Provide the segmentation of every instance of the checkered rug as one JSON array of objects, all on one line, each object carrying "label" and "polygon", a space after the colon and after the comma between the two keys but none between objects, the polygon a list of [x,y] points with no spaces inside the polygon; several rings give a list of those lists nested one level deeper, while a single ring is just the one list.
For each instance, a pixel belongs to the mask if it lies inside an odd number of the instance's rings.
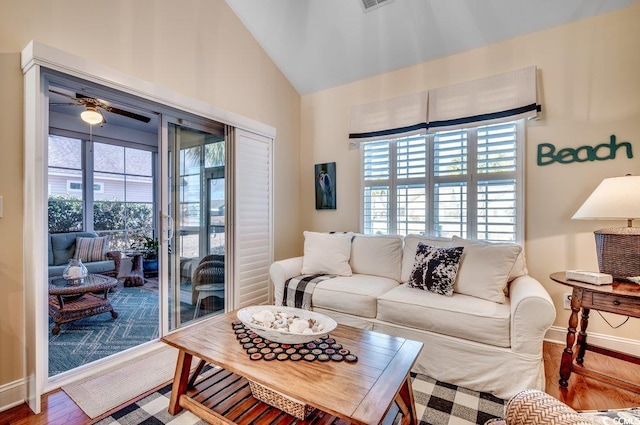
[{"label": "checkered rug", "polygon": [[[414,395],[418,417],[421,417],[420,425],[458,425],[483,424],[488,420],[495,417],[501,417],[503,413],[504,401],[486,393],[481,393],[438,381],[423,375],[412,374]],[[186,410],[175,416],[170,415],[167,411],[171,389],[171,385],[167,385],[159,390],[140,400],[121,409],[110,416],[97,422],[96,425],[136,425],[140,424],[149,425],[163,424],[178,425],[206,425],[205,421],[201,420]]]},{"label": "checkered rug", "polygon": [[421,418],[420,425],[460,425],[483,424],[489,419],[503,416],[505,401],[487,393],[482,393],[435,380],[427,376],[412,374],[413,382],[414,397],[416,406],[417,416]]}]

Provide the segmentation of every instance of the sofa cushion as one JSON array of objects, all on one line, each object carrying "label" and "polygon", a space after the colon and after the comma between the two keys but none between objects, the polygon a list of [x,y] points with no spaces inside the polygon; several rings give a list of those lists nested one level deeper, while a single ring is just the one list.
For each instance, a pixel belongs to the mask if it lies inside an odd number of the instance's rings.
[{"label": "sofa cushion", "polygon": [[74,255],[74,259],[79,259],[84,262],[105,261],[109,242],[109,238],[105,236],[106,237],[97,237],[93,238],[81,237],[76,237],[76,247]]},{"label": "sofa cushion", "polygon": [[76,237],[97,237],[97,234],[92,232],[68,232],[66,233],[55,233],[50,235],[53,255],[53,265],[66,265],[73,256],[75,252],[76,242]]},{"label": "sofa cushion", "polygon": [[[107,260],[103,261],[99,261],[95,262],[83,263],[86,267],[89,273],[99,274],[101,273],[110,272],[115,270],[115,264],[113,260]],[[48,267],[48,276],[51,277],[58,276],[62,276],[67,264],[64,265],[52,266]]]},{"label": "sofa cushion", "polygon": [[350,264],[353,273],[364,274],[387,277],[400,282],[401,276],[401,271],[402,249],[403,240],[401,236],[393,235],[366,235],[358,234],[353,237],[351,248],[351,253]]},{"label": "sofa cushion", "polygon": [[454,291],[463,294],[473,296],[495,302],[505,303],[505,289],[511,272],[522,249],[518,244],[502,244],[468,240],[454,236],[452,244],[456,246],[463,246],[464,250],[455,285]]},{"label": "sofa cushion", "polygon": [[497,303],[462,294],[455,294],[451,297],[446,297],[427,291],[418,290],[407,285],[400,285],[378,297],[377,319],[395,324],[488,344],[493,346],[510,347],[510,305]]},{"label": "sofa cushion", "polygon": [[412,271],[419,241],[428,245],[440,247],[447,247],[451,246],[452,239],[440,237],[411,234],[404,237],[404,244],[402,258],[402,263],[401,282],[408,282]]},{"label": "sofa cushion", "polygon": [[[518,277],[523,276],[528,274],[528,270],[526,266],[526,262],[524,254],[524,249],[521,249],[517,257],[514,265],[509,274],[508,279],[508,283]],[[506,244],[509,245],[515,245],[513,244]]]},{"label": "sofa cushion", "polygon": [[351,276],[352,272],[349,262],[351,253],[351,240],[354,233],[322,233],[305,231],[304,254],[301,274],[334,274],[344,276]]},{"label": "sofa cushion", "polygon": [[316,307],[363,317],[376,318],[377,298],[391,289],[398,286],[398,282],[393,279],[378,276],[358,274],[355,274],[349,277],[340,276],[320,282],[316,286],[312,298],[312,307]]},{"label": "sofa cushion", "polygon": [[463,252],[463,247],[436,247],[419,242],[414,265],[408,285],[413,288],[430,291],[437,294],[448,296],[452,296],[454,291],[454,286],[461,256]]},{"label": "sofa cushion", "polygon": [[53,266],[54,264],[54,257],[52,245],[51,240],[51,234],[48,234],[48,264],[49,266]]}]

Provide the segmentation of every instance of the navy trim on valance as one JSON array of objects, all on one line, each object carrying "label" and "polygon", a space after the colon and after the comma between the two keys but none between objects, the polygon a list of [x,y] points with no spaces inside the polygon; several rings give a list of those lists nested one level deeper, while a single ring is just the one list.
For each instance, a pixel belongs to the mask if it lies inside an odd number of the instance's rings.
[{"label": "navy trim on valance", "polygon": [[414,131],[422,129],[427,130],[429,126],[427,123],[422,123],[398,128],[362,133],[349,133],[349,139],[358,139],[375,137],[406,133],[407,132]]},{"label": "navy trim on valance", "polygon": [[536,103],[499,112],[478,115],[469,117],[465,117],[456,119],[430,122],[428,124],[428,128],[445,127],[470,123],[481,121],[485,121],[513,116],[533,111],[541,112],[541,105],[535,104]]}]

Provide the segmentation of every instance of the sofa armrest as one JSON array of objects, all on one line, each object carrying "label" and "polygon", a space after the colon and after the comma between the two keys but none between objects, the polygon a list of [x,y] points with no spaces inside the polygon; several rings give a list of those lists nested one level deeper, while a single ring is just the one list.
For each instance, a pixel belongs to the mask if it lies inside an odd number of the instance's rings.
[{"label": "sofa armrest", "polygon": [[556,316],[556,311],[550,296],[541,283],[529,275],[516,278],[510,285],[511,319],[511,347],[514,352],[542,357],[542,343],[547,330],[552,326]]},{"label": "sofa armrest", "polygon": [[274,262],[270,267],[269,271],[272,282],[274,286],[274,301],[276,305],[281,305],[281,303],[283,296],[284,285],[287,279],[301,275],[301,273],[303,262],[303,256],[295,257]]},{"label": "sofa armrest", "polygon": [[119,274],[121,263],[121,261],[122,255],[120,251],[110,251],[105,254],[107,258],[113,260],[115,265],[114,276],[115,277],[117,278]]}]

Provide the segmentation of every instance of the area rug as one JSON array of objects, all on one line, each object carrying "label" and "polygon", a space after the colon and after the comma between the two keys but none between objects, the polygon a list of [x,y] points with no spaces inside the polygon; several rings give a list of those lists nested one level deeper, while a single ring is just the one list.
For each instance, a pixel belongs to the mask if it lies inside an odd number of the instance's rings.
[{"label": "area rug", "polygon": [[[63,324],[59,335],[53,335],[51,331],[54,325],[53,321],[49,318],[49,376],[53,376],[158,338],[159,332],[159,307],[157,291],[148,290],[143,287],[120,287],[108,295],[118,316],[115,320],[107,313],[94,316]],[[181,315],[183,323],[193,318],[194,306],[186,303],[181,303]]]},{"label": "area rug", "polygon": [[[486,393],[481,393],[446,383],[437,381],[427,376],[412,374],[412,381],[417,414],[421,418],[420,425],[456,425],[483,424],[491,418],[502,417],[505,401]],[[184,411],[174,417],[167,412],[172,385],[168,384],[157,391],[115,412],[108,417],[96,422],[97,425],[128,425],[151,424],[192,425],[206,425],[205,421],[201,420],[188,411]]]},{"label": "area rug", "polygon": [[169,346],[146,357],[136,360],[123,367],[106,371],[94,376],[63,386],[62,390],[91,418],[95,418],[110,410],[131,400],[138,396],[171,380],[175,372],[178,350]]}]

